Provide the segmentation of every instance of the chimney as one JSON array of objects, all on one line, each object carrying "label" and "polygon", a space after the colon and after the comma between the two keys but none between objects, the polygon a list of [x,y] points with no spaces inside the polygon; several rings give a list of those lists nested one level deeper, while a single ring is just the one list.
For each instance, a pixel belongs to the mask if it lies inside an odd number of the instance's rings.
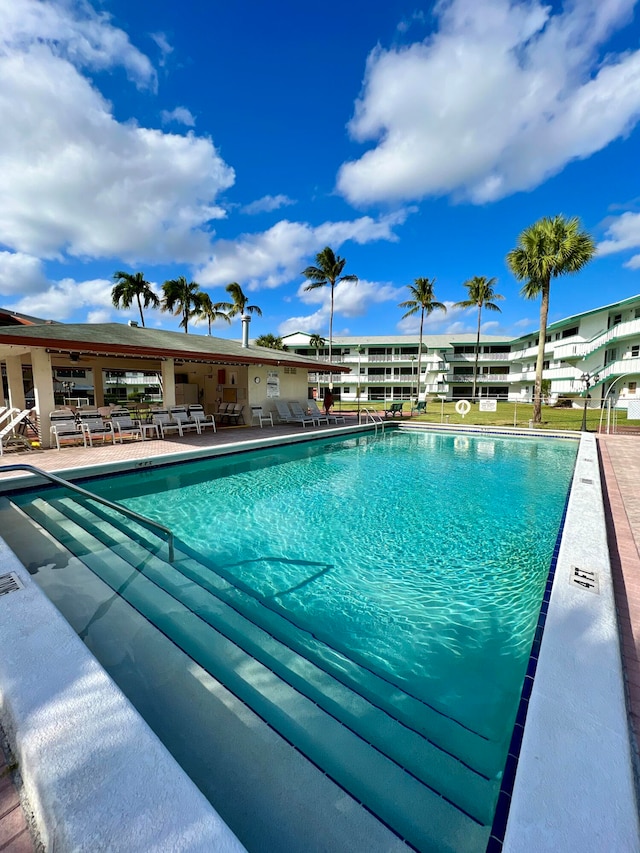
[{"label": "chimney", "polygon": [[249,345],[249,324],[251,319],[250,315],[243,314],[241,317],[242,327],[242,347],[247,348]]}]

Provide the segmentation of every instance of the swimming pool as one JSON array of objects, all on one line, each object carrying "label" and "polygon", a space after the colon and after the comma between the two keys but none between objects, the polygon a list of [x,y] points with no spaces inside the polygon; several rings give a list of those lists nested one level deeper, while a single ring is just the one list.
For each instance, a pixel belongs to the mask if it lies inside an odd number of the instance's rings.
[{"label": "swimming pool", "polygon": [[[418,849],[482,849],[486,843],[544,587],[573,468],[577,445],[562,441],[394,433],[382,439],[360,438],[244,454],[97,480],[90,488],[170,525],[184,545],[178,580],[147,557],[129,574],[93,557],[93,571],[215,677],[227,680],[229,688],[321,768]],[[88,558],[91,536],[122,555],[128,547],[106,528],[108,512],[97,523],[88,509],[52,492],[49,503],[64,521],[25,494],[18,501],[40,521],[57,527],[61,539]],[[85,636],[95,644],[112,599],[84,591]],[[238,643],[263,667],[242,684],[236,672],[248,666],[227,644]],[[114,678],[123,667],[112,638],[107,642]],[[229,671],[221,672],[219,658],[231,655]],[[277,676],[292,692],[267,682]],[[67,589],[62,596],[68,608],[75,609]],[[248,637],[239,618],[255,626]],[[382,773],[385,784],[375,787],[372,777]],[[226,640],[211,646],[213,630]],[[140,544],[150,536],[132,529]]]}]

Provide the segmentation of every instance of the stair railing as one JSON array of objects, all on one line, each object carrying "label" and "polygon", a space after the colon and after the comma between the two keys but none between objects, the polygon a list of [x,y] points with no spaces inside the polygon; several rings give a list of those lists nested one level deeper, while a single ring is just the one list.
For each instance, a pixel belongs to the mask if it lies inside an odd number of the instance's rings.
[{"label": "stair railing", "polygon": [[58,485],[71,490],[87,498],[110,508],[142,524],[159,530],[165,535],[168,547],[168,559],[170,563],[174,562],[174,535],[169,528],[154,520],[141,515],[130,509],[91,492],[63,478],[32,465],[24,463],[18,463],[0,467],[0,473],[8,471],[24,471],[45,478]]},{"label": "stair railing", "polygon": [[360,411],[359,424],[370,422],[374,423],[374,434],[377,435],[378,430],[378,426],[380,426],[383,433],[384,431],[385,421],[380,415],[366,407],[362,407]]}]

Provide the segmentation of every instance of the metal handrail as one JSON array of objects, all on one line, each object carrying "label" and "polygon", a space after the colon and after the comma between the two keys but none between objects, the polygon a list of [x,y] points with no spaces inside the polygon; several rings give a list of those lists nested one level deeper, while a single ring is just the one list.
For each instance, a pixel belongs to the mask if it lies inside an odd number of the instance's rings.
[{"label": "metal handrail", "polygon": [[0,467],[0,473],[7,471],[25,471],[42,477],[80,494],[89,499],[93,500],[119,512],[142,524],[147,525],[161,531],[166,535],[168,548],[168,559],[170,563],[174,562],[174,536],[171,530],[167,527],[154,520],[141,515],[130,509],[93,493],[63,478],[32,465],[24,463],[18,463]]},{"label": "metal handrail", "polygon": [[377,436],[378,425],[381,425],[382,432],[384,432],[385,421],[381,416],[376,413],[372,411],[367,407],[362,407],[360,411],[359,421],[362,425],[362,419],[363,415],[374,424],[374,431]]}]

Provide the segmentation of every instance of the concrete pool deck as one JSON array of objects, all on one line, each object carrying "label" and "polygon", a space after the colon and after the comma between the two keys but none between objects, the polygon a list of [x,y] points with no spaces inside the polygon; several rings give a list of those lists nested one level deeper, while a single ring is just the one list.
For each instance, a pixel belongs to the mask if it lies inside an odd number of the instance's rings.
[{"label": "concrete pool deck", "polygon": [[[636,486],[640,479],[640,446],[637,438],[608,436],[599,438],[601,455],[605,514],[608,524],[609,550],[619,624],[620,639],[624,662],[630,723],[637,727],[640,720],[640,562],[639,556],[640,528],[640,495]],[[0,458],[0,474],[3,466],[18,463],[32,464],[49,471],[81,470],[119,463],[125,465],[152,457],[175,457],[212,447],[228,448],[233,444],[261,442],[276,436],[286,441],[293,437],[310,438],[319,431],[297,427],[255,428],[224,429],[214,436],[192,436],[162,441],[139,442],[121,446],[89,449],[71,448],[60,451],[43,451],[27,454],[8,454]],[[0,850],[4,853],[13,849],[3,843],[2,824],[0,820]],[[625,846],[625,850],[637,850],[637,844]],[[562,849],[543,845],[536,849]],[[13,821],[15,816],[15,804],[11,811]],[[588,846],[581,849],[602,849]],[[15,847],[16,852],[28,849]],[[22,844],[27,840],[22,833]],[[627,829],[632,833],[634,826]]]}]

